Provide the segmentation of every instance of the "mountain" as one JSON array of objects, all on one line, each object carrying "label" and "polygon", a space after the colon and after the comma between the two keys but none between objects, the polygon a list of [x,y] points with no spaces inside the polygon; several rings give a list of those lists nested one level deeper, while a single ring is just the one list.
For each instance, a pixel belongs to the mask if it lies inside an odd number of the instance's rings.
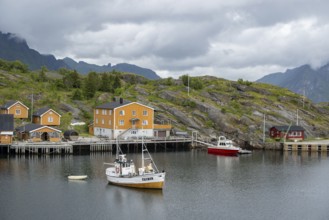
[{"label": "mountain", "polygon": [[52,55],[42,55],[37,51],[29,48],[28,44],[25,40],[20,38],[13,34],[9,33],[5,34],[0,31],[0,58],[5,60],[12,61],[19,60],[24,63],[28,65],[31,70],[39,69],[43,66],[46,66],[50,70],[56,70],[60,68],[69,68],[63,61],[57,59]]},{"label": "mountain", "polygon": [[63,59],[64,63],[70,67],[70,69],[74,69],[78,72],[84,74],[85,74],[92,71],[99,72],[110,72],[114,70],[120,71],[121,72],[125,72],[134,73],[145,77],[146,78],[153,80],[161,78],[153,71],[149,69],[140,67],[132,64],[123,63],[112,66],[111,66],[110,62],[108,65],[99,66],[94,64],[90,64],[82,61],[78,62],[77,62],[70,58],[65,58]]},{"label": "mountain", "polygon": [[304,95],[313,101],[317,103],[322,102],[329,102],[329,94],[327,86],[329,83],[329,63],[317,69],[313,69],[310,65],[304,65],[293,69],[289,69],[283,73],[280,72],[267,75],[256,81],[275,85],[286,88],[294,92],[299,94]]},{"label": "mountain", "polygon": [[111,64],[100,66],[93,64],[86,63],[81,61],[77,62],[70,58],[61,59],[57,59],[52,55],[45,55],[41,54],[37,51],[30,48],[25,40],[13,34],[9,33],[2,33],[0,30],[0,59],[11,61],[18,60],[28,65],[29,69],[34,70],[39,70],[42,66],[46,66],[50,70],[57,70],[60,68],[74,69],[78,72],[84,74],[92,71],[99,72],[109,72],[113,70],[132,73],[143,76],[149,79],[161,79],[154,71],[131,64],[124,63],[111,66]]}]

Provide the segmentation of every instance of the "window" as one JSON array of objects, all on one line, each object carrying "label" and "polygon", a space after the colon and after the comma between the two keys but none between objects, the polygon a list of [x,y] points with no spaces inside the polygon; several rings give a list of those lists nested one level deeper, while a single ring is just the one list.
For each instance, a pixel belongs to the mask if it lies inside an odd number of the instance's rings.
[{"label": "window", "polygon": [[109,120],[108,124],[111,125],[111,120]]},{"label": "window", "polygon": [[119,123],[119,125],[124,125],[124,120],[120,120]]},{"label": "window", "polygon": [[106,115],[107,114],[107,110],[105,109],[102,110],[102,115]]},{"label": "window", "polygon": [[53,114],[52,110],[51,112],[50,110],[49,114]]},{"label": "window", "polygon": [[109,115],[112,115],[112,110],[109,110]]},{"label": "window", "polygon": [[53,122],[53,117],[51,116],[48,117],[48,122]]},{"label": "window", "polygon": [[131,134],[137,134],[137,132],[138,131],[135,130],[131,131]]},{"label": "window", "polygon": [[96,114],[99,114],[99,110],[97,108],[96,110]]},{"label": "window", "polygon": [[124,110],[120,110],[119,115],[123,116],[124,114],[125,116],[125,111]]},{"label": "window", "polygon": [[142,125],[148,125],[148,121],[147,120],[143,120]]},{"label": "window", "polygon": [[102,120],[102,124],[106,123],[105,122],[103,118]]},{"label": "window", "polygon": [[96,119],[96,124],[98,124],[98,119]]},{"label": "window", "polygon": [[16,115],[20,115],[21,114],[21,110],[20,109],[16,109],[15,113],[16,111]]},{"label": "window", "polygon": [[136,116],[136,111],[134,109],[132,112],[132,116]]},{"label": "window", "polygon": [[143,110],[143,116],[147,116],[148,115],[148,111],[147,110]]}]

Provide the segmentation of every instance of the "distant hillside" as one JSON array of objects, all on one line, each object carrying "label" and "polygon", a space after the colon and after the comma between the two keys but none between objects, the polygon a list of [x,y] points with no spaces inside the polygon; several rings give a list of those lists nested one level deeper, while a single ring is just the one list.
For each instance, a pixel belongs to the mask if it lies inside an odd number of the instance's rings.
[{"label": "distant hillside", "polygon": [[134,73],[145,77],[152,80],[156,79],[160,79],[160,78],[154,71],[131,64],[123,63],[112,66],[111,66],[110,62],[108,65],[99,66],[94,64],[90,64],[82,61],[78,62],[77,62],[70,58],[64,58],[63,61],[71,68],[69,69],[74,69],[80,73],[85,74],[92,71],[99,72],[109,72],[113,70],[116,70],[121,72],[125,72]]},{"label": "distant hillside", "polygon": [[28,65],[29,69],[34,70],[39,70],[42,66],[46,66],[50,70],[57,70],[60,68],[74,69],[78,72],[84,74],[92,71],[99,72],[109,72],[113,70],[117,70],[123,72],[127,72],[132,73],[143,76],[149,79],[161,79],[154,71],[134,65],[124,63],[113,66],[111,64],[100,66],[94,64],[90,64],[81,61],[77,62],[70,58],[61,59],[57,59],[52,55],[45,55],[41,54],[37,51],[30,48],[25,40],[16,36],[16,35],[9,33],[2,33],[0,30],[0,59],[11,61],[19,60]]},{"label": "distant hillside", "polygon": [[305,65],[292,69],[290,69],[283,73],[273,73],[265,76],[256,82],[261,82],[275,85],[286,88],[290,90],[299,94],[304,95],[310,99],[315,102],[329,102],[329,94],[328,90],[329,78],[329,64],[328,64],[318,69],[312,69],[309,65]]}]

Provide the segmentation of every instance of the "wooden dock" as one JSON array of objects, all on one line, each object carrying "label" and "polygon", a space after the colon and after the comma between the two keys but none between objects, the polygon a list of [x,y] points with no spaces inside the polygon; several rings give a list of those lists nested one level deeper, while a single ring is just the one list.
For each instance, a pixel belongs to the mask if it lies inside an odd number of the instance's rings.
[{"label": "wooden dock", "polygon": [[[15,142],[10,145],[2,146],[1,152],[7,151],[4,153],[13,154],[88,154],[92,152],[111,152],[116,148],[116,144],[119,143],[120,147],[125,149],[128,151],[132,149],[137,150],[142,143],[142,139],[124,140],[120,140],[117,142],[116,140],[98,139],[97,140],[91,139],[82,139],[78,141],[58,142]],[[175,147],[176,149],[181,146],[185,147],[192,142],[192,138],[174,138],[170,137],[172,138],[145,139],[144,142],[149,148],[160,148],[167,149],[167,147]]]},{"label": "wooden dock", "polygon": [[313,141],[297,142],[284,142],[283,145],[283,150],[288,151],[310,151],[325,152],[329,152],[329,140],[317,140]]}]

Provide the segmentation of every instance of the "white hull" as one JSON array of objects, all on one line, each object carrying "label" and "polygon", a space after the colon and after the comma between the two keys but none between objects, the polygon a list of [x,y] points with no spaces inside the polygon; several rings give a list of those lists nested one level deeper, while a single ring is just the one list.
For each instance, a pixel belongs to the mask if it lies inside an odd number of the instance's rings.
[{"label": "white hull", "polygon": [[110,176],[107,169],[107,174],[106,172],[108,182],[112,184],[130,187],[140,188],[161,189],[163,188],[165,180],[165,172],[161,173],[146,173],[143,175],[139,175],[128,177],[130,176]]},{"label": "white hull", "polygon": [[86,175],[72,175],[67,177],[69,178],[67,179],[72,180],[83,180],[88,178],[88,176]]}]

